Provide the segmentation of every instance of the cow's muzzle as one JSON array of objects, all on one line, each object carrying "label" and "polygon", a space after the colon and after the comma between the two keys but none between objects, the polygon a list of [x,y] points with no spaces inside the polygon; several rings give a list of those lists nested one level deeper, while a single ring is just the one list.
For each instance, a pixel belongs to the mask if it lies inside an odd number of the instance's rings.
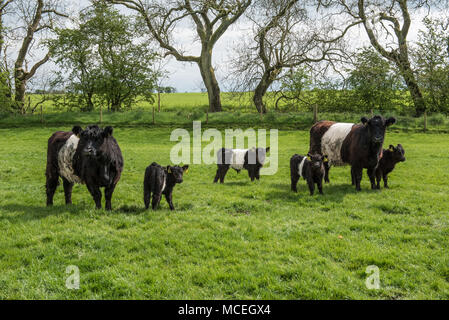
[{"label": "cow's muzzle", "polygon": [[383,142],[383,138],[381,137],[374,137],[373,140],[374,143],[382,143]]},{"label": "cow's muzzle", "polygon": [[83,154],[86,156],[91,157],[95,157],[96,153],[94,149],[92,148],[85,148]]}]

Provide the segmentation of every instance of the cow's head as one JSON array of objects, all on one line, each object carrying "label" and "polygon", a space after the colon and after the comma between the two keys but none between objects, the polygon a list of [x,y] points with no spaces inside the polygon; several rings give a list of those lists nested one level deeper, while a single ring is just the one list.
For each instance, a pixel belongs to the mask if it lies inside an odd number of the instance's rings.
[{"label": "cow's head", "polygon": [[166,170],[168,175],[171,176],[175,183],[182,183],[183,181],[183,174],[187,172],[189,167],[188,165],[184,165],[183,167],[177,166],[167,166],[167,168]]},{"label": "cow's head", "polygon": [[393,116],[387,119],[381,116],[377,115],[370,119],[366,119],[368,118],[362,116],[361,121],[368,130],[370,139],[373,144],[382,144],[384,139],[386,127],[390,126],[396,122],[396,120]]},{"label": "cow's head", "polygon": [[324,162],[328,159],[326,155],[317,154],[313,154],[309,153],[308,152],[307,159],[310,163],[310,164],[312,171],[317,171],[324,170]]},{"label": "cow's head", "polygon": [[86,129],[79,132],[80,142],[79,140],[78,148],[80,148],[82,155],[88,157],[93,158],[101,156],[101,149],[100,149],[103,144],[105,139],[111,136],[113,132],[113,128],[109,126],[103,129],[102,129],[96,125],[90,125]]},{"label": "cow's head", "polygon": [[398,143],[397,147],[395,147],[392,145],[389,146],[389,150],[392,154],[393,161],[396,163],[399,162],[403,162],[406,160],[405,155],[405,151],[400,143],[399,145]]}]

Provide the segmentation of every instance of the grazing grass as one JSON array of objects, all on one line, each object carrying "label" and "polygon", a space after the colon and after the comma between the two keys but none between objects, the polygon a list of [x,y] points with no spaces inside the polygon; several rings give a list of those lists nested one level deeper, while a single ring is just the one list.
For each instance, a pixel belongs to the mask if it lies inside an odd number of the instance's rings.
[{"label": "grazing grass", "polygon": [[[289,157],[295,153],[305,153],[308,148],[308,131],[279,131],[279,170],[275,176],[262,176],[260,181],[251,184],[246,173],[229,172],[224,185],[212,183],[216,168],[212,165],[192,165],[182,184],[175,187],[174,196],[175,212],[170,212],[164,199],[156,212],[143,210],[142,182],[145,167],[153,161],[169,165],[169,150],[175,144],[169,141],[171,128],[116,128],[114,134],[122,149],[125,160],[125,170],[113,197],[113,211],[94,210],[94,203],[84,185],[74,186],[73,206],[64,206],[62,187],[58,188],[53,208],[45,208],[45,185],[46,142],[52,132],[70,127],[0,128],[0,294],[2,299],[222,299],[449,299],[449,205],[448,201],[449,187],[448,135],[387,133],[385,145],[402,143],[406,151],[407,162],[398,165],[390,177],[390,190],[370,191],[365,173],[361,192],[357,194],[349,182],[349,167],[331,168],[331,185],[325,185],[324,195],[309,196],[305,182],[300,181],[298,195],[289,191]],[[365,285],[366,267],[374,264],[380,268],[380,290],[368,290]],[[68,265],[78,265],[81,278],[79,290],[68,290],[65,285]]]}]

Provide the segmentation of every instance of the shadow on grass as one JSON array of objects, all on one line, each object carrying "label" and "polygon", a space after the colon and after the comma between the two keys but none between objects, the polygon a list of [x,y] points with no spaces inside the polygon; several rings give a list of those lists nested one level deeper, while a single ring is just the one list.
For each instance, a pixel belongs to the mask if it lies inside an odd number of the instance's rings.
[{"label": "shadow on grass", "polygon": [[[297,202],[299,197],[309,197],[311,201],[330,202],[342,202],[347,194],[357,194],[355,187],[349,184],[337,184],[339,185],[325,184],[323,187],[323,195],[319,195],[318,190],[315,185],[315,191],[314,196],[310,196],[310,195],[307,183],[304,181],[300,181],[297,185],[298,193],[291,191],[290,184],[280,184],[278,183],[270,184],[271,191],[267,194],[266,199],[271,200],[282,199],[289,202]],[[364,190],[362,189],[361,193],[368,192],[368,190]],[[318,198],[314,198],[318,196]]]},{"label": "shadow on grass", "polygon": [[[0,216],[0,220],[4,220],[15,221],[13,220],[26,221],[40,219],[45,218],[49,216],[56,215],[60,214],[64,212],[69,212],[70,214],[74,214],[79,212],[81,208],[77,206],[73,205],[58,205],[49,207],[43,206],[38,206],[18,204],[10,204],[6,205],[0,205],[0,211],[13,214],[17,214],[13,216],[4,215]],[[18,213],[23,213],[19,215]]]},{"label": "shadow on grass", "polygon": [[34,220],[43,219],[50,216],[55,216],[61,214],[77,215],[86,210],[91,211],[100,215],[109,214],[113,215],[114,214],[139,215],[145,213],[145,208],[137,206],[123,206],[116,208],[109,212],[104,209],[98,210],[93,206],[77,205],[56,205],[49,207],[18,204],[10,204],[6,205],[0,205],[0,212],[7,213],[0,216],[0,220],[6,220],[10,222],[24,222]]}]

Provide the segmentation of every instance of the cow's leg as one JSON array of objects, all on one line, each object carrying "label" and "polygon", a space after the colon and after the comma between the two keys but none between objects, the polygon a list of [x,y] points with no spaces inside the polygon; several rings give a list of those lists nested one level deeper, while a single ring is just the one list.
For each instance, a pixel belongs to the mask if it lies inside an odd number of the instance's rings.
[{"label": "cow's leg", "polygon": [[308,180],[307,178],[307,183],[309,188],[310,194],[311,195],[313,195],[314,194],[315,186],[313,179],[309,178]]},{"label": "cow's leg", "polygon": [[377,168],[368,168],[367,170],[368,176],[370,180],[371,185],[371,189],[373,190],[377,189],[375,181],[375,169]]},{"label": "cow's leg", "polygon": [[223,165],[220,169],[220,173],[219,180],[220,178],[220,183],[224,183],[224,179],[226,175],[226,174],[228,171],[230,166],[228,165],[224,166]]},{"label": "cow's leg", "polygon": [[175,209],[172,201],[172,192],[168,193],[167,194],[166,192],[165,197],[169,205],[170,209],[170,210],[174,210]]},{"label": "cow's leg", "polygon": [[324,165],[325,169],[325,174],[324,179],[325,183],[330,183],[329,176],[330,167],[329,163],[327,163]]},{"label": "cow's leg", "polygon": [[214,179],[214,183],[217,183],[220,178],[220,165],[218,165],[215,178]]},{"label": "cow's leg", "polygon": [[388,183],[388,176],[387,174],[383,174],[384,187],[387,188],[389,188]]},{"label": "cow's leg", "polygon": [[155,210],[156,210],[159,205],[161,199],[162,193],[160,192],[153,192],[152,201],[152,209]]},{"label": "cow's leg", "polygon": [[382,176],[382,174],[380,170],[376,170],[375,175],[376,181],[376,185],[377,189],[380,189],[380,183]]},{"label": "cow's leg", "polygon": [[111,199],[112,199],[112,195],[115,189],[116,185],[115,183],[105,188],[105,201],[106,199],[105,205],[105,209],[108,210],[112,210]]},{"label": "cow's leg", "polygon": [[322,196],[323,192],[322,185],[322,178],[317,181],[317,185],[319,192]]},{"label": "cow's leg", "polygon": [[298,192],[298,189],[296,187],[298,183],[299,177],[299,175],[295,175],[293,173],[290,177],[292,184],[291,183],[291,188],[293,192]]},{"label": "cow's leg", "polygon": [[254,181],[256,177],[255,168],[254,169],[251,165],[248,169],[248,173],[249,177],[253,183],[253,181]]},{"label": "cow's leg", "polygon": [[145,208],[148,209],[150,204],[151,195],[151,191],[149,186],[146,183],[144,186],[144,200]]},{"label": "cow's leg", "polygon": [[354,170],[351,166],[351,175],[352,185],[355,185],[356,184],[356,180],[354,172]]},{"label": "cow's leg", "polygon": [[73,185],[75,185],[67,180],[68,179],[63,178],[63,184],[65,196],[65,201],[67,205],[70,204],[72,204],[72,198],[71,200]]},{"label": "cow's leg", "polygon": [[353,172],[357,191],[361,191],[361,187],[360,185],[362,178],[363,172],[363,168],[361,167],[352,167],[352,172]]},{"label": "cow's leg", "polygon": [[52,174],[48,174],[46,178],[46,190],[47,200],[46,205],[49,206],[53,205],[53,198],[56,191],[56,189],[58,185],[59,175],[56,173],[50,173]]},{"label": "cow's leg", "polygon": [[97,210],[102,208],[101,202],[102,194],[99,187],[88,182],[86,182],[86,187],[87,185],[88,190],[91,194],[95,202]]}]

